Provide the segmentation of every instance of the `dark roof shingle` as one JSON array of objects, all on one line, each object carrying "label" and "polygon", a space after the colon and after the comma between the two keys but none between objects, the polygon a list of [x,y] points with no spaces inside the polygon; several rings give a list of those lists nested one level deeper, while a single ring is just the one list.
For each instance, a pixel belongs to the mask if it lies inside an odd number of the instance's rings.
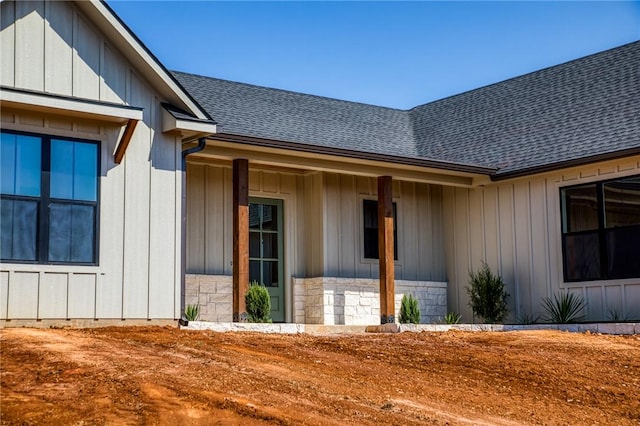
[{"label": "dark roof shingle", "polygon": [[173,74],[218,124],[221,133],[344,150],[447,163],[498,169],[496,177],[620,151],[640,149],[640,42],[634,42],[620,47],[416,107],[406,111],[256,86],[178,72]]}]

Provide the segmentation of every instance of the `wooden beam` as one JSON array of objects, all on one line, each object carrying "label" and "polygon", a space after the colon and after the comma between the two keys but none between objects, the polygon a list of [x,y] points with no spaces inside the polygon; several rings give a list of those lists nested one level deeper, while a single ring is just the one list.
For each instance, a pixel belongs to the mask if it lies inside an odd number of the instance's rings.
[{"label": "wooden beam", "polygon": [[394,225],[392,195],[392,178],[389,176],[380,176],[378,179],[378,236],[379,258],[380,294],[380,302],[381,324],[391,323],[395,323],[395,296],[394,273]]},{"label": "wooden beam", "polygon": [[136,127],[138,120],[130,119],[127,122],[125,129],[121,138],[118,144],[116,151],[114,155],[114,161],[116,164],[120,164],[123,158],[132,136]]},{"label": "wooden beam", "polygon": [[245,298],[249,283],[249,207],[248,184],[248,160],[244,159],[235,159],[233,162],[233,204],[233,322],[246,322],[247,318]]}]

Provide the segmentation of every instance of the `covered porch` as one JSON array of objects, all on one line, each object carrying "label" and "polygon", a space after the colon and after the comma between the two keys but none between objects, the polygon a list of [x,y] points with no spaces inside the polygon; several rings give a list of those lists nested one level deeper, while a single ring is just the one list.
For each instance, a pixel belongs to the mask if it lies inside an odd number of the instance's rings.
[{"label": "covered porch", "polygon": [[422,324],[435,322],[447,313],[447,284],[442,231],[442,186],[472,187],[482,184],[487,176],[470,170],[450,170],[426,164],[407,164],[391,158],[362,158],[343,152],[312,153],[271,146],[251,139],[234,140],[217,135],[208,139],[205,149],[187,158],[187,251],[184,303],[200,306],[200,320],[219,322],[245,321],[244,295],[250,282],[254,280],[266,285],[272,297],[272,315],[274,322],[353,325],[397,322],[402,295],[411,294],[419,300]]}]

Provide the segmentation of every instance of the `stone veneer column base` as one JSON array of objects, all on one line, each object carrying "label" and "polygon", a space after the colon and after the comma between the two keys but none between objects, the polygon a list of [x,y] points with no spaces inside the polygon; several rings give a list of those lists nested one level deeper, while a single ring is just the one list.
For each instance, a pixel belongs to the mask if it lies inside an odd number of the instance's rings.
[{"label": "stone veneer column base", "polygon": [[233,300],[232,287],[232,276],[214,275],[206,275],[186,274],[186,284],[185,305],[199,305],[200,309],[200,313],[199,320],[211,322],[232,322],[232,304]]},{"label": "stone veneer column base", "polygon": [[[292,278],[295,296],[294,319],[296,323],[332,325],[367,325],[378,324],[380,320],[379,281],[375,279],[317,277],[315,278]],[[447,312],[447,282],[414,281],[396,280],[395,285],[396,292],[395,296],[396,318],[399,319],[401,300],[404,294],[412,294],[418,301],[421,313],[421,323],[426,324],[442,319]]]}]

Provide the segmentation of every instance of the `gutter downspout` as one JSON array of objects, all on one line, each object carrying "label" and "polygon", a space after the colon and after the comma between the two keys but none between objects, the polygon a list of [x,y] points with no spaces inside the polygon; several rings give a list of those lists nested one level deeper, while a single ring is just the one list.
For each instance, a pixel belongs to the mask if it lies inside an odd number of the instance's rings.
[{"label": "gutter downspout", "polygon": [[206,145],[206,137],[198,138],[198,145],[194,147],[189,148],[182,151],[182,189],[181,212],[182,225],[181,232],[181,285],[180,308],[180,315],[179,324],[183,326],[187,326],[188,322],[185,317],[186,276],[186,261],[187,257],[186,252],[186,229],[187,231],[186,212],[187,203],[186,192],[187,188],[186,181],[186,169],[187,163],[186,159],[188,155],[202,151]]}]

